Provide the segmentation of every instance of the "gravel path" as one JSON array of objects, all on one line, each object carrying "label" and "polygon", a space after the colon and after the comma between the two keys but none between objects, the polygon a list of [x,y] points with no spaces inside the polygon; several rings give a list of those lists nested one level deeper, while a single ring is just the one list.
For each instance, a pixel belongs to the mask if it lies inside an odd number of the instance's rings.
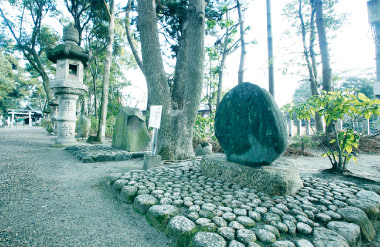
[{"label": "gravel path", "polygon": [[136,246],[140,247],[149,246],[169,246],[169,241],[158,231],[150,226],[141,215],[135,213],[130,205],[119,203],[109,192],[104,180],[108,174],[142,167],[142,161],[131,161],[92,163],[83,163],[79,161],[63,148],[55,148],[51,145],[55,141],[41,128],[23,128],[15,129],[1,128],[0,133],[0,246]]}]

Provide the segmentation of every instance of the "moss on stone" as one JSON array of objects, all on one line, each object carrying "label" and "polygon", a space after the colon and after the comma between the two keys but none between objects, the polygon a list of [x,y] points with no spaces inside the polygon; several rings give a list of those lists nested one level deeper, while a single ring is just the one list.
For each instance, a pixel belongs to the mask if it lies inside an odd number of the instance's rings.
[{"label": "moss on stone", "polygon": [[119,113],[117,117],[112,140],[112,146],[118,148],[131,152],[146,151],[150,141],[150,137],[146,127],[144,119],[139,109],[126,107],[121,107]]},{"label": "moss on stone", "polygon": [[168,223],[170,219],[177,215],[179,212],[178,208],[174,206],[170,205],[155,205],[150,208],[147,212],[146,217],[147,222],[152,226],[163,232],[165,231]]},{"label": "moss on stone", "polygon": [[166,236],[171,239],[173,240],[173,245],[177,247],[188,247],[193,237],[199,230],[196,226],[195,223],[183,216],[178,216],[173,218],[172,218],[168,226],[165,231]]}]

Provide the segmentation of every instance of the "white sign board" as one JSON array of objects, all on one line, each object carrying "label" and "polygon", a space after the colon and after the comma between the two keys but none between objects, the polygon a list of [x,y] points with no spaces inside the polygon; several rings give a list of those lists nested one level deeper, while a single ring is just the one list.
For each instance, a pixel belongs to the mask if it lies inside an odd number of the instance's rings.
[{"label": "white sign board", "polygon": [[152,105],[150,108],[150,112],[149,127],[151,127],[159,129],[160,127],[161,117],[162,109],[162,105]]}]

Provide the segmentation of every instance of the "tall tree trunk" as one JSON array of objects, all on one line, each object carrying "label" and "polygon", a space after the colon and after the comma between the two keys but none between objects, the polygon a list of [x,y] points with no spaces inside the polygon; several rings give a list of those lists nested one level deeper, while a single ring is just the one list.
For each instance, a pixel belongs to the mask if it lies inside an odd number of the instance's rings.
[{"label": "tall tree trunk", "polygon": [[[309,52],[311,60],[315,84],[311,84],[312,90],[312,95],[318,95],[319,93],[318,86],[319,88],[318,81],[318,73],[317,68],[316,55],[314,50],[315,40],[317,35],[315,29],[315,4],[313,3],[312,2],[311,6],[310,27],[309,48]],[[316,111],[315,116],[316,128],[317,132],[323,132],[323,121],[321,116],[318,111],[317,113]]]},{"label": "tall tree trunk", "polygon": [[271,10],[271,4],[270,0],[266,0],[267,18],[267,31],[268,51],[268,67],[269,87],[269,91],[273,97],[275,97],[274,86],[274,68],[273,63],[274,65],[273,48],[272,29]]},{"label": "tall tree trunk", "polygon": [[94,91],[90,90],[88,92],[87,102],[88,116],[87,116],[89,119],[92,113],[93,105],[91,98],[92,98],[92,92]]},{"label": "tall tree trunk", "polygon": [[211,115],[213,112],[213,97],[214,99],[212,85],[213,84],[213,80],[210,78],[208,85],[208,91],[209,91],[207,95],[207,102],[210,113]]},{"label": "tall tree trunk", "polygon": [[[184,110],[184,119],[186,119],[185,127],[188,127],[188,132],[182,137],[185,142],[183,145],[188,147],[189,152],[187,156],[190,154],[193,155],[193,149],[192,145],[194,125],[201,100],[204,75],[205,45],[204,37],[205,37],[205,0],[191,0],[189,5],[188,16],[188,25],[185,31],[188,38],[188,69],[184,97],[186,103]],[[181,134],[181,128],[177,131]]]},{"label": "tall tree trunk", "polygon": [[217,95],[216,110],[218,109],[220,102],[222,98],[223,88],[223,81],[224,77],[225,65],[226,60],[229,53],[228,48],[228,42],[230,34],[230,31],[227,27],[226,30],[225,36],[223,49],[222,56],[219,68],[218,88]]},{"label": "tall tree trunk", "polygon": [[[303,17],[302,10],[302,0],[299,0],[299,9],[298,14],[301,24],[301,30],[304,52],[304,54],[309,75],[310,84],[312,95],[319,95],[318,86],[318,84],[316,80],[317,76],[316,75],[317,71],[316,70],[316,66],[314,69],[314,65],[316,65],[312,62],[313,58],[315,62],[315,53],[311,54],[312,52],[312,44],[313,42],[311,40],[314,40],[314,37],[312,37],[314,34],[314,27],[313,29],[314,24],[314,20],[313,20],[315,16],[313,13],[314,12],[314,8],[312,8],[311,20],[310,29],[310,43],[309,50],[309,52],[307,48],[306,37],[306,28]],[[316,128],[318,132],[322,132],[323,130],[323,126],[322,119],[319,113],[318,112],[315,114]]]},{"label": "tall tree trunk", "polygon": [[318,33],[320,52],[321,50],[322,72],[323,90],[326,91],[331,91],[332,79],[332,72],[329,55],[327,38],[324,21],[323,13],[322,0],[315,0],[316,22]]},{"label": "tall tree trunk", "polygon": [[241,53],[240,57],[240,61],[238,75],[238,83],[240,83],[244,82],[245,62],[246,52],[247,54],[246,49],[244,35],[245,30],[244,29],[244,18],[243,16],[241,4],[239,0],[235,0],[237,1],[237,7],[239,19],[240,33]]},{"label": "tall tree trunk", "polygon": [[[55,103],[56,103],[56,100],[53,93],[52,89],[50,87],[50,80],[46,73],[42,73],[42,77],[44,89],[47,96],[48,102],[48,104]],[[50,110],[52,110],[51,108]]]},{"label": "tall tree trunk", "polygon": [[311,3],[311,9],[310,24],[310,28],[309,47],[310,57],[311,59],[314,77],[316,82],[318,82],[317,61],[316,63],[316,54],[314,50],[315,41],[317,36],[317,34],[315,28],[315,4],[313,3]]},{"label": "tall tree trunk", "polygon": [[114,39],[114,32],[115,10],[115,4],[114,0],[110,0],[109,5],[109,9],[104,0],[103,1],[108,13],[109,21],[107,40],[106,54],[104,68],[103,86],[102,91],[101,107],[100,110],[99,125],[96,140],[99,142],[103,143],[105,138],[105,133],[107,113],[108,103],[109,86],[110,80],[110,71],[112,60],[111,62],[112,56],[112,50]]},{"label": "tall tree trunk", "polygon": [[98,74],[98,68],[97,59],[95,56],[94,62],[95,68],[92,70],[91,68],[92,79],[93,83],[94,97],[94,104],[95,118],[98,119],[98,115],[97,100],[97,92],[96,90],[97,86],[96,82],[96,78]]},{"label": "tall tree trunk", "polygon": [[[324,21],[323,12],[323,5],[322,0],[315,0],[316,23],[318,34],[319,45],[321,54],[322,70],[322,78],[323,90],[327,92],[332,90],[332,71],[329,54],[327,38]],[[330,123],[326,128],[326,140],[329,140],[328,135],[333,134],[334,123]]]},{"label": "tall tree trunk", "polygon": [[37,97],[39,108],[41,111],[42,112],[43,111],[42,100],[39,93],[37,91]]},{"label": "tall tree trunk", "polygon": [[222,55],[222,59],[221,59],[219,72],[218,85],[217,98],[216,107],[216,111],[218,108],[222,98],[223,88],[223,83],[225,67],[225,63],[227,55],[228,54],[224,53]]},{"label": "tall tree trunk", "polygon": [[317,95],[319,94],[318,91],[317,83],[315,79],[314,72],[311,61],[310,62],[309,52],[307,48],[306,41],[306,29],[303,17],[302,10],[302,0],[299,0],[299,7],[298,16],[300,20],[301,24],[301,32],[303,44],[304,54],[305,59],[307,67],[309,73],[309,77],[312,94],[313,95]]},{"label": "tall tree trunk", "polygon": [[[327,92],[331,91],[332,77],[332,71],[330,62],[330,58],[328,45],[326,32],[324,20],[323,15],[323,5],[322,0],[315,0],[315,7],[316,21],[318,33],[319,48],[321,52],[322,70],[322,86],[323,90]],[[333,122],[326,126],[326,140],[330,140],[328,136],[332,134],[334,130],[334,124]]]},{"label": "tall tree trunk", "polygon": [[192,141],[193,137],[193,128],[200,101],[203,81],[204,45],[204,16],[205,2],[202,0],[190,0],[187,18],[183,32],[186,49],[182,48],[187,56],[181,56],[177,57],[177,63],[183,63],[183,59],[188,60],[187,66],[176,66],[176,69],[180,68],[186,70],[186,76],[179,78],[174,83],[183,83],[183,109],[176,108],[172,108],[170,93],[162,58],[158,32],[155,5],[154,0],[138,0],[138,23],[141,41],[143,68],[148,88],[148,95],[151,105],[163,105],[161,123],[161,127],[159,131],[157,147],[159,153],[163,159],[183,159],[193,155]]},{"label": "tall tree trunk", "polygon": [[[171,129],[170,125],[171,115],[171,106],[170,93],[161,53],[157,24],[155,5],[154,0],[138,0],[138,28],[140,33],[141,47],[141,51],[143,66],[143,73],[146,79],[148,91],[148,98],[151,105],[162,105],[161,125],[158,134],[158,143],[157,152],[162,155],[163,148],[171,137]],[[169,153],[164,158],[170,157]],[[170,153],[169,149],[167,152]]]},{"label": "tall tree trunk", "polygon": [[184,96],[186,79],[188,70],[187,70],[189,54],[188,55],[189,49],[188,51],[189,40],[186,35],[187,35],[186,30],[186,24],[181,36],[179,39],[179,45],[177,53],[177,58],[174,75],[174,81],[171,94],[172,100],[172,105],[173,109],[183,109],[185,105]]}]

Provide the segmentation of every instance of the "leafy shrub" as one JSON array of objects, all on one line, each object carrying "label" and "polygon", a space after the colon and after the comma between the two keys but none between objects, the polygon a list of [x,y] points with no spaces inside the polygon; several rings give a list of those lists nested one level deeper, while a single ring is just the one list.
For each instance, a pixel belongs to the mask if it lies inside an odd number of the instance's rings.
[{"label": "leafy shrub", "polygon": [[197,115],[196,121],[194,127],[193,147],[195,148],[198,144],[203,142],[205,141],[211,144],[213,152],[223,152],[223,150],[215,136],[215,130],[214,126],[215,118],[215,113],[211,113],[213,114],[203,117],[201,115]]},{"label": "leafy shrub", "polygon": [[91,136],[95,136],[97,135],[98,127],[99,120],[94,116],[90,116],[91,126],[89,134]]},{"label": "leafy shrub", "polygon": [[212,141],[210,140],[216,141],[214,125],[215,115],[213,112],[212,114],[204,117],[198,114],[196,120],[194,127],[194,139],[206,141]]},{"label": "leafy shrub", "polygon": [[[105,135],[108,137],[112,137],[113,135],[114,126],[116,122],[116,117],[112,115],[109,115],[106,120],[106,128]],[[97,134],[99,121],[95,116],[91,116],[90,118],[91,122],[91,128],[89,134],[91,136],[96,136]]]},{"label": "leafy shrub", "polygon": [[[332,170],[342,173],[348,170],[346,168],[348,162],[352,159],[356,162],[356,158],[353,155],[353,148],[358,148],[359,142],[359,134],[355,132],[355,126],[348,126],[345,130],[339,131],[336,123],[338,119],[342,119],[346,116],[350,117],[354,123],[360,116],[368,119],[373,115],[380,115],[380,100],[374,99],[370,99],[361,93],[354,93],[357,91],[351,90],[344,90],[346,91],[323,92],[319,95],[313,96],[304,102],[293,103],[286,105],[282,108],[283,110],[296,115],[298,120],[308,120],[315,115],[316,111],[325,118],[326,131],[325,140],[324,142],[317,134],[318,140],[326,152],[322,155],[328,157],[332,165]],[[315,133],[314,129],[312,128],[313,132]]]},{"label": "leafy shrub", "polygon": [[105,135],[109,137],[112,137],[113,135],[114,126],[116,122],[116,117],[112,115],[110,115],[107,117],[106,124],[106,128]]},{"label": "leafy shrub", "polygon": [[318,143],[315,142],[316,138],[318,138],[314,135],[310,136],[301,136],[297,135],[293,137],[292,138],[289,144],[290,147],[295,148],[301,149],[304,148],[316,148],[318,147]]},{"label": "leafy shrub", "polygon": [[42,123],[42,127],[44,127],[49,134],[53,132],[54,130],[53,122],[51,120],[47,120],[43,119]]}]

